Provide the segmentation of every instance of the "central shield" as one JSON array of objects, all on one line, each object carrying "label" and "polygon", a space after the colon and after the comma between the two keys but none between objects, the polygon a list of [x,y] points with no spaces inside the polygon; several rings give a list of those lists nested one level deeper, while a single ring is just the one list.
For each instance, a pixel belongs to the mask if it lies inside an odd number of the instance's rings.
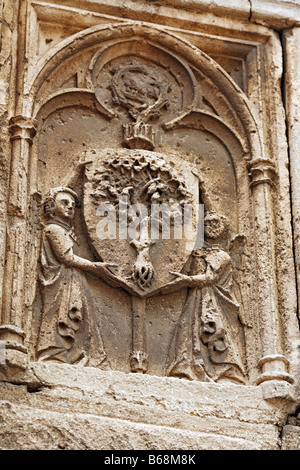
[{"label": "central shield", "polygon": [[113,274],[121,281],[121,286],[134,296],[145,297],[154,295],[175,277],[170,273],[182,271],[194,246],[196,240],[198,223],[197,204],[199,200],[199,185],[191,164],[179,158],[145,150],[132,150],[106,149],[100,151],[98,155],[93,155],[93,160],[85,166],[83,209],[84,219],[90,244],[97,258],[105,262],[117,264]]}]

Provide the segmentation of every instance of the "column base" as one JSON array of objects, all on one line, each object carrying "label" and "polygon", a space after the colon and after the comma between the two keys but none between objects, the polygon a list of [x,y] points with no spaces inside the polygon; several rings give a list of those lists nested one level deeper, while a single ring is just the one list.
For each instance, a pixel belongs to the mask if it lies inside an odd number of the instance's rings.
[{"label": "column base", "polygon": [[285,356],[278,354],[264,356],[259,362],[258,365],[262,370],[262,374],[257,379],[256,383],[262,387],[264,399],[282,399],[294,402],[295,399],[294,394],[294,389],[292,386],[294,379],[288,371],[289,367],[289,361]]},{"label": "column base", "polygon": [[290,375],[288,371],[289,367],[289,363],[288,359],[284,356],[280,354],[274,354],[270,355],[265,355],[258,363],[258,367],[262,369],[262,374],[258,378],[256,382],[258,386],[261,383],[274,380],[279,381],[285,381],[291,384],[294,383],[294,378]]},{"label": "column base", "polygon": [[291,409],[289,410],[289,414],[294,413],[297,402],[295,390],[293,386],[289,383],[285,381],[281,380],[271,380],[266,382],[262,382],[260,386],[262,390],[263,399],[268,401],[276,400],[285,401],[286,403],[289,402]]},{"label": "column base", "polygon": [[0,328],[0,380],[4,381],[8,381],[14,378],[27,369],[28,360],[27,349],[23,344],[25,334],[21,329],[13,325],[2,325]]},{"label": "column base", "polygon": [[258,385],[264,382],[276,380],[277,381],[284,381],[289,383],[292,384],[294,383],[294,379],[289,373],[285,372],[276,371],[272,371],[270,372],[265,372],[260,375],[256,381],[257,386]]}]

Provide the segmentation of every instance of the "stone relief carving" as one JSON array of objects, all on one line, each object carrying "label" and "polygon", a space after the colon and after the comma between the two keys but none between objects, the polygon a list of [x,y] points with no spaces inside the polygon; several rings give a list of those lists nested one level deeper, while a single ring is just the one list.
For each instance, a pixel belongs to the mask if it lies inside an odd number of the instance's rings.
[{"label": "stone relief carving", "polygon": [[[171,232],[184,205],[192,202],[193,198],[186,186],[184,179],[172,165],[166,161],[163,155],[142,150],[133,150],[129,151],[109,149],[95,156],[93,162],[86,167],[85,174],[83,211],[87,236],[98,258],[103,253],[111,252],[110,261],[119,262],[117,277],[119,283],[132,297],[132,351],[130,355],[131,370],[146,372],[148,361],[145,345],[146,297],[156,295],[163,284],[171,277],[169,270],[181,267],[186,257],[185,240],[177,240],[178,254],[170,258],[173,249],[171,233],[165,239],[161,236],[165,226]],[[111,216],[113,234],[108,229],[106,212]],[[161,264],[161,258],[164,252],[169,258],[168,262]]]},{"label": "stone relief carving", "polygon": [[226,218],[214,212],[208,212],[204,219],[205,226],[206,244],[202,249],[192,251],[187,273],[172,273],[177,277],[170,285],[178,288],[183,286],[188,288],[186,299],[181,316],[175,330],[169,353],[169,362],[166,375],[182,377],[207,381],[227,379],[241,383],[245,383],[245,373],[236,341],[240,327],[239,320],[239,311],[240,307],[233,294],[232,276],[233,270],[230,255],[211,242],[219,242],[226,235],[228,228]]},{"label": "stone relief carving", "polygon": [[[274,379],[292,382],[287,360],[273,338],[278,336],[278,306],[273,287],[276,280],[273,239],[274,231],[270,217],[276,172],[274,161],[265,158],[258,125],[243,94],[210,58],[174,34],[145,25],[132,23],[91,29],[88,33],[80,32],[70,41],[60,45],[31,72],[24,103],[20,101],[18,114],[11,119],[12,164],[9,203],[10,225],[1,332],[18,343],[23,370],[30,338],[30,320],[23,319],[25,290],[26,308],[42,313],[37,345],[38,359],[104,366],[108,360],[112,369],[149,373],[156,375],[174,375],[201,380],[231,380],[243,384],[250,377],[251,383]],[[116,201],[123,192],[132,206],[143,188],[142,201],[145,205],[174,198],[174,218],[182,203],[204,203],[207,216],[214,211],[227,217],[229,224],[227,238],[220,242],[206,229],[205,245],[199,252],[184,240],[152,238],[141,229],[136,236],[114,240],[97,238],[97,227],[102,219],[96,208],[104,202],[115,208],[115,214],[122,217],[124,206]],[[37,248],[40,229],[28,229],[36,220],[34,213],[27,217],[27,202],[33,194],[46,193],[60,187],[65,188],[65,195],[76,204],[76,193],[81,203],[80,216],[60,223],[56,216],[48,220],[42,236],[39,282],[43,303],[38,298],[32,306],[34,287],[27,288],[23,273],[28,256],[25,246]],[[74,186],[63,184],[60,177],[76,166],[78,157],[86,148],[94,151],[80,183]],[[254,258],[247,253],[245,237],[255,239],[257,252]],[[261,326],[262,338],[251,330],[253,318]],[[249,276],[254,267],[262,273],[258,282]],[[69,255],[81,258],[78,266],[70,264]],[[249,304],[257,294],[257,313]],[[8,268],[19,265],[20,273],[10,273]],[[266,259],[273,265],[270,274],[266,270]],[[78,247],[72,234],[73,228],[80,243]],[[166,163],[172,168],[158,174]],[[159,165],[163,158],[165,163],[155,171],[150,168]],[[148,213],[144,218],[144,228],[149,224]],[[261,368],[261,375],[258,379],[256,367]],[[227,220],[217,216],[218,224]],[[112,157],[116,157],[116,166],[112,166]],[[253,357],[248,366],[249,350]],[[111,270],[100,263],[109,263]],[[244,329],[248,335],[244,344]]]},{"label": "stone relief carving", "polygon": [[[149,302],[154,301],[159,315],[162,299],[177,295],[179,303],[165,334],[160,373],[200,380],[215,380],[228,379],[241,383],[245,383],[245,373],[239,348],[243,332],[240,323],[241,309],[233,294],[232,275],[238,291],[239,276],[234,274],[228,247],[208,246],[210,241],[217,243],[228,230],[228,219],[213,211],[214,204],[204,167],[202,176],[193,162],[189,163],[183,153],[179,156],[170,150],[165,154],[154,152],[163,135],[171,134],[185,116],[194,111],[196,118],[187,128],[197,129],[197,107],[202,105],[201,88],[188,64],[172,53],[148,43],[142,48],[134,37],[129,43],[115,44],[97,49],[90,58],[88,69],[81,72],[82,93],[89,104],[92,90],[99,105],[98,109],[115,127],[121,124],[123,135],[120,144],[129,149],[106,148],[88,153],[79,190],[82,195],[81,215],[83,222],[82,240],[91,250],[91,261],[75,254],[76,244],[72,230],[73,213],[62,225],[55,215],[62,196],[77,205],[76,184],[71,184],[61,192],[54,188],[53,211],[43,232],[40,281],[43,297],[43,313],[38,336],[38,358],[76,363],[83,361],[88,365],[108,363],[103,344],[110,343],[107,330],[102,332],[97,318],[105,316],[112,294],[97,307],[99,294],[84,273],[95,275],[111,287],[115,287],[129,295],[131,315],[131,338],[128,362],[131,371],[144,373],[152,370],[148,309]],[[187,240],[187,233],[180,238],[175,236],[176,225],[188,204],[194,209],[190,231],[195,232],[198,222],[195,207],[200,202],[206,203],[205,247],[199,250],[194,248],[195,240]],[[70,89],[68,99],[75,98],[75,89]],[[164,234],[166,220],[171,234]],[[154,206],[159,208],[158,213],[153,212]],[[177,324],[173,333],[172,324]]]},{"label": "stone relief carving", "polygon": [[[229,254],[215,244],[227,237],[228,219],[213,211],[207,211],[204,224],[206,242],[204,247],[186,253],[182,272],[174,272],[171,261],[167,267],[170,280],[159,277],[160,262],[156,260],[154,268],[149,248],[157,243],[159,251],[170,250],[171,246],[161,245],[159,240],[152,240],[151,223],[155,223],[160,235],[165,215],[172,226],[183,205],[194,203],[183,177],[160,155],[144,151],[120,151],[110,150],[91,161],[78,164],[85,169],[83,211],[87,235],[94,247],[99,261],[93,262],[76,255],[76,238],[73,228],[75,208],[80,206],[77,194],[68,187],[51,188],[45,200],[44,209],[48,220],[42,235],[39,281],[42,289],[43,309],[38,338],[37,351],[38,359],[105,367],[109,365],[104,349],[102,335],[95,317],[94,308],[84,271],[96,275],[112,286],[125,289],[132,297],[132,350],[129,360],[132,372],[147,372],[149,362],[145,344],[146,297],[167,295],[184,288],[187,292],[182,312],[177,323],[168,354],[168,365],[164,374],[205,381],[227,379],[240,383],[245,383],[245,374],[236,339],[241,334],[239,320],[239,305],[234,297],[232,287],[232,261]],[[124,240],[120,240],[115,234],[99,232],[92,227],[99,207],[115,211],[113,221],[120,228],[120,219],[126,230]],[[131,254],[118,265],[110,259],[102,261],[102,253],[108,253],[103,245],[104,240],[114,246],[123,241],[122,249]],[[151,221],[151,209],[158,204],[165,208],[165,212],[155,214]],[[139,230],[130,232],[129,225],[137,220]],[[152,288],[152,282],[157,276],[160,284]],[[205,182],[198,178],[201,188]],[[178,254],[172,250],[175,260]],[[112,273],[111,268],[116,268],[117,272]]]},{"label": "stone relief carving", "polygon": [[39,360],[49,360],[74,364],[83,363],[87,365],[102,366],[106,359],[105,353],[100,332],[95,323],[93,307],[84,273],[89,272],[102,277],[110,265],[106,263],[89,261],[75,254],[77,241],[72,224],[74,218],[75,210],[79,203],[77,194],[68,187],[58,187],[50,190],[46,198],[44,207],[48,221],[43,231],[42,237],[39,280],[42,287],[43,309],[37,347],[37,355]]},{"label": "stone relief carving", "polygon": [[159,116],[161,113],[160,109],[169,103],[167,96],[167,84],[159,82],[159,77],[152,72],[150,67],[137,66],[125,66],[116,71],[111,82],[111,88],[113,95],[113,101],[127,108],[130,115],[136,122],[143,121]]},{"label": "stone relief carving", "polygon": [[[278,428],[295,404],[287,383],[299,369],[299,339],[293,276],[293,242],[290,228],[289,177],[279,85],[282,72],[279,61],[282,48],[275,31],[288,27],[280,17],[268,18],[275,28],[253,16],[245,31],[238,30],[246,21],[225,21],[213,5],[211,17],[200,14],[199,20],[186,10],[181,18],[160,2],[152,2],[147,12],[129,11],[119,2],[111,2],[115,17],[110,16],[106,2],[90,2],[86,12],[77,0],[19,2],[20,11],[16,12],[3,0],[5,17],[2,50],[9,49],[11,33],[14,46],[3,67],[13,73],[5,74],[1,93],[3,113],[3,168],[2,201],[2,260],[3,280],[0,336],[6,363],[0,360],[0,379],[18,371],[11,384],[3,385],[4,399],[15,401],[21,419],[30,416],[30,406],[22,411],[22,403],[57,408],[52,399],[60,395],[62,404],[69,396],[76,397],[75,382],[95,389],[94,397],[106,388],[109,400],[120,404],[113,413],[132,420],[123,398],[146,397],[154,410],[169,403],[174,415],[173,428],[181,412],[202,415],[186,417],[186,427],[198,426],[213,408],[211,428],[220,430],[211,442],[217,442],[230,407],[229,438],[222,438],[219,447],[231,439],[233,446],[279,447]],[[169,202],[184,166],[182,187],[192,194],[191,204],[204,203],[206,215],[205,242],[201,249],[185,248],[180,240],[161,240],[163,216],[158,221],[160,239],[149,237],[149,214],[139,220],[145,230],[120,241],[96,240],[94,232],[102,218],[96,210],[102,203],[114,208],[117,219],[127,213],[127,229],[137,213],[128,214],[128,208],[142,200],[135,197],[141,181],[145,187],[143,204]],[[94,149],[94,155],[77,185],[66,186],[62,177],[73,169],[82,150]],[[150,154],[140,150],[152,151],[152,163],[159,162],[162,153],[175,178],[150,172],[148,180],[142,170],[129,172],[143,160],[150,160]],[[83,370],[79,365],[168,376],[162,380]],[[75,204],[74,216],[63,222],[56,212],[64,197]],[[175,195],[174,217],[189,200],[189,195],[179,191]],[[36,342],[31,337],[33,309],[41,318]],[[129,169],[109,165],[108,147],[119,162],[129,159]],[[46,197],[43,234],[39,226],[40,194]],[[291,18],[285,38],[285,53],[296,32]],[[68,440],[59,438],[58,447],[76,446],[76,428]],[[225,380],[252,386],[243,389],[211,384]],[[186,433],[185,443],[200,447],[202,437]],[[72,364],[71,368],[29,363],[36,360]],[[45,446],[49,446],[51,422],[45,429]],[[183,383],[183,379],[206,381],[205,385]],[[92,439],[78,439],[77,445],[91,445]],[[233,391],[238,405],[227,407]],[[80,266],[69,264],[74,255],[81,259]],[[38,423],[34,411],[28,430]],[[54,421],[56,416],[44,410],[43,416]],[[4,402],[4,413],[9,421],[9,404]],[[257,440],[263,426],[268,436]],[[53,429],[53,444],[57,445],[57,429]],[[39,446],[39,436],[33,435],[32,443]],[[131,149],[125,154],[118,153],[122,146]],[[197,408],[204,395],[205,406]],[[287,428],[286,441],[293,437]],[[158,11],[156,20],[149,9]],[[98,416],[106,404],[105,395]],[[131,389],[134,382],[141,391]],[[64,403],[57,411],[66,411]],[[45,394],[49,384],[49,401]],[[37,257],[40,270],[37,277]]]},{"label": "stone relief carving", "polygon": [[143,50],[133,39],[131,44],[125,44],[119,47],[130,47],[132,54],[125,53],[122,58],[114,59],[120,52],[115,52],[115,46],[111,46],[111,51],[101,48],[93,57],[90,63],[87,79],[88,86],[95,90],[95,97],[104,110],[111,116],[117,116],[122,123],[123,133],[123,139],[122,144],[126,147],[153,150],[157,144],[160,125],[177,119],[180,115],[195,107],[200,98],[200,91],[196,86],[196,82],[193,74],[185,63],[177,57],[172,56],[149,44],[145,44]]},{"label": "stone relief carving", "polygon": [[[177,216],[181,214],[184,204],[190,204],[192,200],[191,195],[187,189],[184,181],[164,159],[157,154],[144,153],[135,151],[130,154],[126,152],[120,153],[105,161],[93,170],[87,178],[91,181],[92,187],[90,196],[93,202],[97,206],[108,203],[115,212],[114,227],[119,227],[119,233],[113,234],[118,238],[127,238],[127,232],[129,228],[130,245],[136,249],[137,257],[132,270],[131,277],[140,290],[150,287],[155,274],[150,255],[150,247],[156,243],[149,233],[156,229],[156,237],[163,229],[163,218],[173,227]],[[89,218],[90,210],[86,204],[86,217]],[[138,228],[134,222],[134,219],[138,219]],[[109,234],[103,234],[105,238],[109,238]],[[125,237],[120,233],[125,230]]]}]

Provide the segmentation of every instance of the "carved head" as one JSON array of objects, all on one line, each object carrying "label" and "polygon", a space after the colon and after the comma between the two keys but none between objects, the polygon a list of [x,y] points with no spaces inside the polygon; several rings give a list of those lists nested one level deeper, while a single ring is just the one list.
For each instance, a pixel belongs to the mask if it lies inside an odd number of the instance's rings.
[{"label": "carved head", "polygon": [[50,218],[58,218],[58,219],[66,222],[70,222],[73,220],[75,213],[75,208],[79,206],[79,202],[77,194],[74,191],[67,187],[58,187],[50,189],[50,190],[46,196],[44,204],[44,211],[46,215]]},{"label": "carved head", "polygon": [[229,221],[225,216],[218,213],[214,211],[208,211],[204,218],[204,231],[207,238],[214,239],[219,239],[224,237],[227,233],[229,226]]}]

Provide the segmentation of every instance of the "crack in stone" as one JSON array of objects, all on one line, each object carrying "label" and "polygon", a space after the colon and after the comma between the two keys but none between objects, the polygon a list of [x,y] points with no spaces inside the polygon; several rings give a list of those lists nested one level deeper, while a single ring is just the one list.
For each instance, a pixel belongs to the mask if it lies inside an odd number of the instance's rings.
[{"label": "crack in stone", "polygon": [[253,9],[252,0],[248,0],[249,2],[249,16],[248,20],[251,21],[253,12]]}]

